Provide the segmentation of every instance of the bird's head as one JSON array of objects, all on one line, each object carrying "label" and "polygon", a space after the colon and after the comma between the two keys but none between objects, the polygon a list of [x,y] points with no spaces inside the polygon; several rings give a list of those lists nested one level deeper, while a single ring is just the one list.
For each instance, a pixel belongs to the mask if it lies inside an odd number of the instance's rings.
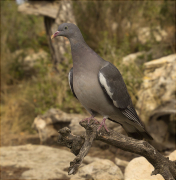
[{"label": "bird's head", "polygon": [[79,29],[75,24],[69,23],[64,23],[60,25],[59,24],[58,31],[57,31],[51,36],[51,40],[52,39],[58,36],[63,36],[68,38],[69,39],[74,39],[82,37],[82,35]]}]

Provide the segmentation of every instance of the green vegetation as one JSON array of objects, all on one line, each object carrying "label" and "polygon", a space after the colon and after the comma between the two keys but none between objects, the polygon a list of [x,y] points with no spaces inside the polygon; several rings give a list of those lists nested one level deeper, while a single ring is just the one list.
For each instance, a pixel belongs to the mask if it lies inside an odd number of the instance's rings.
[{"label": "green vegetation", "polygon": [[[59,74],[54,71],[50,55],[43,21],[43,17],[22,14],[17,11],[17,5],[11,1],[3,1],[1,4],[1,77],[1,106],[2,126],[14,132],[25,131],[32,133],[31,126],[34,119],[37,115],[45,113],[50,108],[59,108],[64,111],[74,113],[87,113],[80,104],[73,96],[70,90],[67,80],[67,74],[71,67],[72,60],[70,50],[65,55],[67,60],[58,65]],[[137,35],[139,27],[150,27],[151,34],[154,34],[159,25],[168,32],[173,32],[174,22],[174,9],[173,2],[163,1],[151,2],[153,1],[135,2],[131,1],[127,2],[100,2],[92,1],[90,2],[74,2],[73,7],[77,23],[81,30],[87,43],[101,55],[104,59],[109,61],[118,67],[122,74],[134,103],[137,101],[137,93],[142,81],[143,71],[143,63],[157,57],[170,54],[174,52],[174,34],[172,33],[165,39],[159,42],[154,38],[148,38],[145,43],[140,42]],[[25,57],[42,50],[46,51],[49,55],[44,58],[37,59],[34,67],[29,70],[24,69],[25,62],[24,61]],[[129,54],[141,51],[152,51],[149,55],[140,57],[138,61],[127,66],[122,63],[122,58]]]},{"label": "green vegetation", "polygon": [[[174,2],[172,1],[129,1],[125,2],[121,1],[108,1],[104,2],[98,1],[93,1],[89,2],[73,2],[74,12],[77,18],[77,23],[83,33],[84,37],[86,41],[91,47],[99,52],[100,49],[99,44],[103,42],[107,44],[114,42],[113,45],[116,49],[120,49],[121,53],[124,56],[130,53],[137,52],[143,50],[150,50],[153,46],[157,46],[158,50],[165,49],[174,49],[174,34],[172,33],[164,43],[158,43],[155,38],[148,38],[147,43],[141,43],[138,38],[138,32],[140,28],[145,27],[150,27],[150,33],[152,34],[158,31],[158,26],[160,26],[166,30],[171,27],[174,28],[175,19],[175,15]],[[106,35],[105,40],[109,41],[102,41]]]}]

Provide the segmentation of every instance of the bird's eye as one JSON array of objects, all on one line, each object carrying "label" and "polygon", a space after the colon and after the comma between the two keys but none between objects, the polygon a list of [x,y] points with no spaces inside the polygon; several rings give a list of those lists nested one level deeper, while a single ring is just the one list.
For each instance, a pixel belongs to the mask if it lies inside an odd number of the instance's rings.
[{"label": "bird's eye", "polygon": [[67,27],[66,25],[65,30],[69,28]]}]

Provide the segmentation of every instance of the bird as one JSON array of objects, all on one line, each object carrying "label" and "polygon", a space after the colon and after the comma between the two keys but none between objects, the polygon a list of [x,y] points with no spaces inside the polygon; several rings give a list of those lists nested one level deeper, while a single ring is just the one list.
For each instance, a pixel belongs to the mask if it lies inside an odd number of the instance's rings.
[{"label": "bird", "polygon": [[143,122],[140,119],[135,109],[122,76],[119,70],[111,63],[105,60],[98,55],[94,50],[89,47],[85,41],[81,32],[77,25],[70,23],[62,23],[58,28],[58,29],[51,37],[51,39],[61,36],[68,38],[71,46],[71,51],[73,62],[73,66],[68,74],[68,78],[70,87],[73,94],[79,101],[86,110],[90,113],[91,117],[81,120],[83,121],[88,120],[88,124],[91,119],[97,122],[98,121],[94,118],[98,115],[102,115],[103,119],[99,126],[97,130],[98,132],[103,126],[108,133],[109,131],[105,123],[107,119],[112,121],[121,125],[128,135],[130,137],[141,140],[142,139],[147,139],[151,140],[153,139],[146,129]]}]

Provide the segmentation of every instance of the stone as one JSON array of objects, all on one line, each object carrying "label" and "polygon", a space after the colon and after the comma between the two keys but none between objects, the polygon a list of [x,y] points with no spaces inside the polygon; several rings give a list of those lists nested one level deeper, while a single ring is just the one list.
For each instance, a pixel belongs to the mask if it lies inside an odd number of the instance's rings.
[{"label": "stone", "polygon": [[23,69],[25,70],[29,70],[33,68],[40,63],[38,62],[42,60],[43,60],[45,63],[49,55],[48,53],[42,50],[40,50],[40,51],[36,53],[32,53],[32,54],[25,57],[23,63]]},{"label": "stone", "polygon": [[143,82],[140,89],[138,93],[138,100],[136,104],[136,108],[141,112],[141,119],[146,122],[149,118],[152,112],[153,111],[162,104],[164,104],[169,101],[176,98],[174,94],[175,90],[175,84],[174,82],[176,78],[176,54],[171,54],[173,55],[166,56],[159,59],[148,62],[144,64],[145,68],[143,80]]},{"label": "stone", "polygon": [[18,59],[18,60],[21,64],[24,71],[26,71],[26,72],[31,70],[35,68],[35,66],[40,65],[41,60],[43,60],[45,62],[47,61],[49,54],[43,50],[41,48],[38,52],[34,52],[34,50],[30,48],[24,50],[22,49],[18,50],[13,53],[12,55],[14,59]]},{"label": "stone", "polygon": [[29,170],[24,171],[21,176],[22,179],[69,179],[70,177],[68,174],[67,170],[70,164],[69,164],[75,157],[72,153],[65,150],[58,149],[45,146],[41,145],[33,145],[27,144],[29,145],[15,146],[1,147],[1,158],[0,165],[3,167],[7,166],[11,166],[20,168],[29,168]]},{"label": "stone", "polygon": [[138,59],[136,58],[140,58],[140,57],[145,55],[146,54],[143,50],[143,52],[139,52],[127,55],[128,56],[123,57],[122,62],[124,63],[122,64],[129,65],[131,63],[132,63],[136,62],[134,61]]},{"label": "stone", "polygon": [[[39,136],[41,143],[46,143],[54,139],[57,141],[58,131],[60,129],[67,126],[68,127],[70,128],[72,133],[76,135],[84,135],[85,131],[85,129],[78,123],[83,119],[84,119],[89,116],[84,115],[74,114],[69,114],[62,111],[58,109],[50,108],[44,115],[40,115],[35,118],[33,123],[32,126],[32,127],[36,129],[39,135]],[[109,129],[116,129],[119,133],[123,132],[123,131],[120,125],[116,123],[109,121],[107,121],[106,124]],[[94,146],[96,144],[99,146],[104,146],[105,143],[101,142],[95,143],[97,142],[94,142]],[[97,117],[99,118],[96,119],[100,122],[102,121],[102,118]]]},{"label": "stone", "polygon": [[63,23],[64,22],[72,23],[76,24],[76,22],[73,11],[72,4],[70,1],[60,1],[60,8],[57,15],[55,22],[59,25]]},{"label": "stone", "polygon": [[100,158],[88,156],[86,156],[83,161],[84,164],[89,164],[95,161],[100,160]]},{"label": "stone", "polygon": [[176,150],[174,151],[168,156],[169,158],[169,160],[174,161],[176,160]]},{"label": "stone", "polygon": [[[138,37],[139,43],[140,41],[143,45],[144,44],[148,41],[152,40],[153,38],[157,41],[159,42],[161,41],[168,36],[167,32],[164,30],[160,28],[162,27],[158,26],[156,27],[154,28],[156,29],[152,29],[149,27],[142,27],[138,28]],[[151,32],[151,31],[153,32],[153,37]]]},{"label": "stone", "polygon": [[[154,175],[151,176],[151,174],[154,169],[154,167],[143,157],[137,157],[139,158],[135,158],[131,161],[130,161],[125,170],[125,175],[124,173],[125,180],[156,180],[164,180],[164,179],[160,174]],[[176,150],[169,155],[169,159],[173,161],[176,160]]]},{"label": "stone", "polygon": [[126,167],[127,166],[129,162],[124,160],[118,159],[120,158],[115,158],[115,163],[117,166],[121,166]]},{"label": "stone", "polygon": [[165,142],[166,144],[167,138],[170,142],[172,139],[173,143],[172,145],[174,149],[175,147],[175,137],[176,133],[175,124],[176,122],[175,117],[176,111],[175,106],[176,108],[176,101],[174,100],[172,100],[165,103],[165,104],[158,107],[151,113],[149,121],[150,125],[148,128],[149,132],[153,133],[153,137],[156,141],[161,143]]},{"label": "stone", "polygon": [[68,127],[69,126],[73,134],[75,134],[80,135],[84,133],[84,128],[79,125],[79,121],[80,121],[84,118],[85,118],[84,116],[76,114],[69,114],[62,111],[58,109],[51,108],[43,115],[38,115],[34,120],[32,127],[37,130],[41,143],[46,143],[52,140],[50,139],[53,138],[57,141],[58,134],[58,130],[64,127]]},{"label": "stone", "polygon": [[87,117],[83,116],[79,115],[81,116],[74,116],[69,125],[69,127],[71,130],[73,134],[77,135],[81,135],[85,133],[85,129],[78,123],[83,119]]},{"label": "stone", "polygon": [[57,16],[59,9],[59,3],[55,2],[39,1],[32,1],[32,4],[31,2],[27,2],[23,3],[18,6],[18,11],[26,14],[38,15],[47,16],[55,19]]},{"label": "stone", "polygon": [[105,179],[123,180],[123,175],[119,167],[115,165],[112,161],[93,157],[86,156],[83,162],[76,175],[68,175],[68,168],[71,162],[75,157],[71,152],[61,149],[54,148],[41,145],[36,145],[26,144],[28,145],[0,147],[1,157],[0,166],[5,168],[6,167],[13,167],[19,169],[24,169],[19,179],[73,179],[85,179],[85,177],[91,177],[95,179]]},{"label": "stone", "polygon": [[176,71],[176,54],[172,54],[149,62],[144,64],[145,69],[144,73],[143,82],[139,91],[138,92],[138,100],[136,104],[136,108],[140,114],[141,119],[148,125],[147,129],[156,142],[162,144],[169,149],[173,149],[175,146],[175,138],[176,132],[174,128],[176,122],[176,118],[174,118],[176,113],[175,87]]},{"label": "stone", "polygon": [[103,159],[99,159],[87,165],[82,165],[84,166],[80,167],[76,175],[72,176],[70,180],[83,180],[87,179],[102,180],[102,179],[105,180],[123,180],[123,175],[119,167],[115,165],[112,161]]}]

